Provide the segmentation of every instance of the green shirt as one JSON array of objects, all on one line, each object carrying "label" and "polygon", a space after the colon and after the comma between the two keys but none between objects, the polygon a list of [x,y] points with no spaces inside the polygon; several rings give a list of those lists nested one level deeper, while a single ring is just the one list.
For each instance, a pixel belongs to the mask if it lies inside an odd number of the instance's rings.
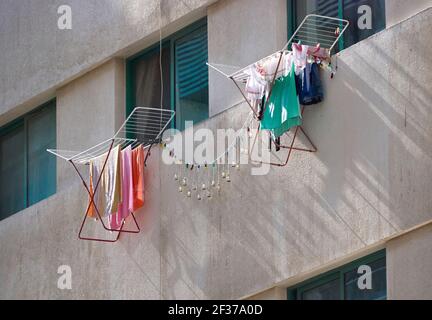
[{"label": "green shirt", "polygon": [[270,99],[261,122],[261,130],[270,130],[273,134],[275,138],[279,137],[289,130],[290,128],[301,125],[302,121],[299,101],[296,88],[294,69],[296,68],[292,65],[289,75],[280,78],[275,81]]}]

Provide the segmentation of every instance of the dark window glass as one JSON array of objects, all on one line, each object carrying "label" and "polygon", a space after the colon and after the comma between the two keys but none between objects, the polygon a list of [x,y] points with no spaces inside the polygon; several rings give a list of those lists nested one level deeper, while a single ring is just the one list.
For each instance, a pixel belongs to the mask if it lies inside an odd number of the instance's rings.
[{"label": "dark window glass", "polygon": [[45,150],[55,148],[56,144],[56,117],[54,105],[51,105],[29,117],[27,124],[27,149],[28,193],[28,205],[31,205],[44,199],[55,193],[56,189],[56,158]]},{"label": "dark window glass", "polygon": [[206,64],[208,57],[207,27],[204,26],[175,41],[176,99],[177,121],[177,129],[184,130],[186,121],[193,121],[195,124],[208,118],[209,114],[208,105],[208,68]]},{"label": "dark window glass", "polygon": [[358,281],[360,276],[362,276],[358,274],[358,267],[349,272],[345,273],[344,277],[345,295],[345,300],[381,300],[386,299],[386,260],[387,259],[383,258],[373,262],[364,264],[371,268],[372,272],[372,289],[359,290]]},{"label": "dark window glass", "polygon": [[[339,18],[343,16],[344,19],[349,20],[350,26],[346,31],[342,40],[340,41],[335,49],[339,52],[339,48],[346,48],[384,29],[386,25],[385,14],[385,0],[345,0],[341,1],[337,0],[290,0],[293,1],[295,27],[298,26],[307,14],[315,14]],[[369,15],[370,25],[363,23],[365,15]]]},{"label": "dark window glass", "polygon": [[24,142],[25,138],[24,133],[24,126],[20,124],[20,126],[5,134],[0,137],[0,219],[4,219],[13,214],[25,208],[26,204],[25,197],[25,175]]},{"label": "dark window glass", "polygon": [[[136,107],[161,108],[161,91],[163,88],[162,103],[163,109],[171,109],[170,105],[171,97],[170,70],[170,64],[171,58],[169,46],[165,45],[162,49],[162,54],[161,56],[159,48],[150,51],[133,60],[130,65],[131,67],[133,86],[133,105],[130,106],[129,113]],[[134,138],[140,138],[144,140],[148,139],[152,139],[158,134],[160,125],[155,123],[155,119],[141,119],[139,123],[149,129],[146,133],[141,133],[139,137],[135,135]],[[161,79],[161,71],[162,73],[162,82]]]},{"label": "dark window glass", "polygon": [[[288,299],[293,300],[299,299],[300,300],[385,300],[387,296],[386,271],[386,262],[385,251],[381,251],[367,257],[363,258],[341,267],[326,274],[305,282],[295,287],[288,289]],[[369,276],[367,267],[369,267],[371,272],[371,288],[361,286],[368,284],[367,277]],[[359,270],[362,265],[366,267]]]},{"label": "dark window glass", "polygon": [[296,10],[296,16],[297,24],[300,24],[303,19],[304,19],[306,15],[311,14],[315,14],[333,17],[338,17],[339,13],[339,8],[338,6],[339,0],[300,0],[302,1],[297,1],[295,6]]},{"label": "dark window glass", "polygon": [[[303,20],[308,14],[315,14],[327,16],[332,17],[338,17],[339,11],[338,0],[307,0],[303,1],[297,1],[295,7],[296,11],[296,15],[295,19],[297,23],[296,28]],[[306,34],[301,34],[301,38],[308,41],[306,42],[302,43],[306,45],[315,46],[316,44],[324,41],[327,48],[331,46],[323,39],[319,39],[313,32],[311,26],[308,26],[310,33]],[[336,30],[336,27],[333,22],[328,25],[322,25],[319,27],[326,27],[330,30]],[[339,51],[339,44],[336,44],[335,49],[336,52]],[[329,40],[332,42],[333,40]]]},{"label": "dark window glass", "polygon": [[306,290],[302,292],[301,299],[304,300],[339,300],[340,298],[340,290],[339,279],[335,279],[324,284],[318,286],[312,289]]},{"label": "dark window glass", "polygon": [[[207,25],[206,20],[201,20],[195,24],[165,39],[162,52],[163,94],[163,108],[176,110],[175,127],[181,130],[185,129],[185,121],[192,121],[196,123],[208,118],[209,112],[208,68],[206,64],[208,57]],[[161,96],[160,55],[159,46],[154,49],[146,52],[128,61],[127,72],[127,113],[130,114],[135,107],[144,107],[159,108]]]},{"label": "dark window glass", "polygon": [[[159,48],[150,52],[134,60],[132,68],[134,72],[134,98],[136,107],[144,107],[159,108],[161,104],[161,73],[159,60],[160,60]],[[162,64],[163,86],[163,107],[170,110],[170,80],[169,76],[170,72],[170,50],[165,46],[162,50]]]},{"label": "dark window glass", "polygon": [[52,102],[35,111],[25,116],[13,125],[6,126],[0,130],[0,220],[5,218],[31,205],[48,197],[56,192],[56,159],[45,150],[56,148],[56,123],[55,102]]},{"label": "dark window glass", "polygon": [[[343,14],[344,18],[350,21],[350,25],[344,37],[344,48],[348,47],[360,41],[365,39],[378,32],[385,29],[385,0],[344,0]],[[365,22],[361,17],[370,13],[372,17],[370,29],[367,28],[370,27],[363,23]],[[360,10],[363,6],[367,6],[365,10]]]}]

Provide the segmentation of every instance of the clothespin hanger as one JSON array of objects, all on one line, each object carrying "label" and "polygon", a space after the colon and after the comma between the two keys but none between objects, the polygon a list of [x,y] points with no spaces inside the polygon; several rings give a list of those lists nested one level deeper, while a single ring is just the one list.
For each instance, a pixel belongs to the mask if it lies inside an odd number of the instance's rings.
[{"label": "clothespin hanger", "polygon": [[151,153],[151,149],[155,143],[154,143],[150,144],[150,145],[146,154],[144,162],[145,167],[147,167],[147,163],[149,156],[150,158]]}]

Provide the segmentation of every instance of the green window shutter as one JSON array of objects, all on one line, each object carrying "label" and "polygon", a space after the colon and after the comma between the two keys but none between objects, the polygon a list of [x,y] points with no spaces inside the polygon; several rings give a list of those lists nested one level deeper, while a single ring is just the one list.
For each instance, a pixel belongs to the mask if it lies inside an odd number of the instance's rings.
[{"label": "green window shutter", "polygon": [[179,38],[174,41],[175,85],[175,98],[177,128],[181,130],[185,129],[185,121],[192,121],[196,124],[208,118],[209,114],[208,91],[208,68],[206,64],[208,60],[208,49],[207,24]]},{"label": "green window shutter", "polygon": [[317,0],[316,10],[321,15],[333,17],[338,17],[339,8],[338,7],[338,0],[330,0],[332,1],[326,0]]},{"label": "green window shutter", "polygon": [[[208,58],[207,19],[201,19],[195,23],[164,39],[162,55],[164,91],[163,103],[165,109],[169,107],[176,112],[175,120],[172,126],[180,130],[184,129],[185,120],[197,123],[208,118],[209,113],[208,80],[208,68],[206,64]],[[127,60],[126,77],[126,111],[128,115],[137,106],[146,106],[157,107],[160,103],[160,95],[159,42],[153,46]]]},{"label": "green window shutter", "polygon": [[[336,52],[344,49],[360,41],[365,39],[386,28],[385,0],[300,0],[288,0],[289,16],[289,38],[296,28],[302,21],[307,14],[315,14],[334,17],[350,20],[350,26],[341,38],[336,48]],[[358,8],[363,5],[366,5],[372,8],[372,28],[363,30],[359,29],[357,22],[361,15],[358,12]]]},{"label": "green window shutter", "polygon": [[[348,48],[350,46],[363,40],[384,29],[385,29],[386,25],[385,0],[344,0],[342,10],[344,19],[348,19],[351,23],[347,31],[344,36],[344,48]],[[358,9],[361,5],[365,5],[369,6],[372,10],[372,29],[365,29],[361,30],[358,26],[358,19],[362,15],[358,13]]]},{"label": "green window shutter", "polygon": [[199,91],[208,86],[208,69],[206,63],[208,60],[208,49],[207,28],[203,27],[176,41],[176,51],[175,60],[177,75],[177,82],[179,98],[185,98]]},{"label": "green window shutter", "polygon": [[385,300],[387,295],[386,288],[386,258],[384,257],[366,264],[372,268],[372,289],[368,290],[360,290],[357,283],[360,276],[357,272],[357,266],[344,274],[344,284],[345,300]]},{"label": "green window shutter", "polygon": [[25,168],[24,145],[25,138],[23,122],[4,133],[0,136],[0,220],[4,219],[26,207],[25,194]]},{"label": "green window shutter", "polygon": [[303,287],[298,290],[298,300],[340,300],[341,296],[340,287],[340,282],[337,274],[324,278],[308,286]]},{"label": "green window shutter", "polygon": [[27,187],[28,195],[28,206],[34,204],[54,194],[56,190],[56,158],[50,155],[46,150],[51,148],[55,148],[56,144],[56,121],[55,104],[53,102],[44,107],[39,111],[29,116],[27,120],[27,167],[28,183]]},{"label": "green window shutter", "polygon": [[[314,278],[306,281],[292,288],[288,288],[287,294],[288,300],[385,300],[387,296],[386,269],[386,252],[383,250],[373,254],[352,262],[346,265]],[[372,272],[372,289],[360,289],[358,286],[358,280],[364,274],[358,272],[358,268],[365,265],[370,267]]]},{"label": "green window shutter", "polygon": [[47,149],[56,147],[56,116],[55,101],[52,101],[16,121],[12,124],[0,129],[0,220],[4,219],[17,212],[22,210],[31,205],[50,196],[56,192],[56,159],[47,152]]}]

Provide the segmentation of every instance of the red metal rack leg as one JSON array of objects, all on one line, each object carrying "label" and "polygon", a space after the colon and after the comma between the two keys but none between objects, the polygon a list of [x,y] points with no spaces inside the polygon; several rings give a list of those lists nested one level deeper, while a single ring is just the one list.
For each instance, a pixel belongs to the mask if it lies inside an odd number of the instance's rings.
[{"label": "red metal rack leg", "polygon": [[302,125],[300,128],[300,129],[303,134],[309,142],[312,147],[313,148],[311,152],[317,152],[318,150],[318,149],[312,141],[309,136],[306,132],[304,128],[303,127]]},{"label": "red metal rack leg", "polygon": [[270,162],[266,162],[252,159],[252,155],[254,150],[255,150],[255,146],[258,139],[259,131],[260,133],[261,124],[258,125],[257,131],[255,135],[251,149],[249,155],[249,159],[252,163],[259,164],[268,164],[274,166],[281,166],[281,164]]},{"label": "red metal rack leg", "polygon": [[[300,148],[291,146],[287,146],[280,144],[273,140],[273,143],[278,147],[284,149],[292,149],[296,151],[307,152],[314,153],[318,151],[318,150],[315,145],[310,138],[303,127],[304,126],[300,126],[300,130],[306,138],[311,146],[312,146],[312,149]],[[301,112],[302,116],[303,116],[305,108],[303,105]]]},{"label": "red metal rack leg", "polygon": [[130,233],[139,233],[141,231],[139,225],[133,212],[131,212],[131,215],[135,224],[136,228],[137,226],[137,231],[133,232]]},{"label": "red metal rack leg", "polygon": [[[105,242],[116,242],[119,238],[120,233],[124,232],[125,233],[139,233],[140,229],[135,217],[132,212],[133,218],[137,228],[137,230],[123,230],[123,228],[125,221],[123,221],[120,229],[113,229],[106,227],[98,208],[94,202],[94,195],[95,195],[100,183],[102,175],[106,167],[106,165],[114,143],[114,139],[110,146],[110,148],[105,159],[104,164],[99,176],[99,177],[92,194],[85,180],[73,161],[70,162],[74,168],[81,180],[90,198],[84,218],[80,228],[79,235],[79,239],[86,240]],[[94,207],[101,223],[103,227],[106,231],[114,232],[118,232],[117,238],[115,240],[111,240],[96,238],[83,237],[81,236],[83,228],[87,219],[89,210],[92,206]]]},{"label": "red metal rack leg", "polygon": [[[271,82],[270,87],[269,94],[263,107],[263,109],[262,113],[264,113],[268,105],[268,103],[272,94],[273,89],[279,70],[283,55],[284,51],[281,51],[277,66]],[[256,119],[259,119],[259,116],[249,100],[234,78],[231,77],[231,79],[247,103],[250,108],[253,112]]]},{"label": "red metal rack leg", "polygon": [[285,52],[281,51],[277,66],[271,82],[268,96],[263,107],[263,113],[262,111],[263,115],[269,104],[270,99],[273,93],[274,84],[275,84],[277,76],[278,71],[279,73],[279,68],[282,60],[283,54]]},{"label": "red metal rack leg", "polygon": [[292,140],[291,147],[289,148],[289,152],[285,163],[279,166],[283,167],[287,165],[290,159],[293,149],[294,144],[297,137],[297,136],[300,126],[297,126],[295,131],[294,136]]},{"label": "red metal rack leg", "polygon": [[256,142],[259,132],[259,127],[255,136],[254,142],[251,150],[249,159],[254,163],[259,164],[268,164],[273,166],[282,167],[286,167],[289,161],[293,150],[295,150],[294,145],[296,139],[298,134],[299,129],[300,131],[300,126],[297,126],[290,146],[286,148],[289,150],[286,161],[281,163],[258,161],[253,159],[252,159],[251,155],[253,152]]},{"label": "red metal rack leg", "polygon": [[278,144],[273,138],[272,140],[276,147],[278,147],[284,149],[291,149],[297,151],[303,152],[316,153],[318,150],[307,134],[302,126],[301,125],[299,130],[304,134],[304,135],[312,147],[312,149],[301,148],[297,147],[293,147],[280,144]]},{"label": "red metal rack leg", "polygon": [[231,79],[234,83],[237,88],[243,97],[254,114],[255,118],[258,119],[259,117],[256,110],[255,109],[252,105],[248,98],[247,98],[245,94],[236,81],[232,78]]}]

